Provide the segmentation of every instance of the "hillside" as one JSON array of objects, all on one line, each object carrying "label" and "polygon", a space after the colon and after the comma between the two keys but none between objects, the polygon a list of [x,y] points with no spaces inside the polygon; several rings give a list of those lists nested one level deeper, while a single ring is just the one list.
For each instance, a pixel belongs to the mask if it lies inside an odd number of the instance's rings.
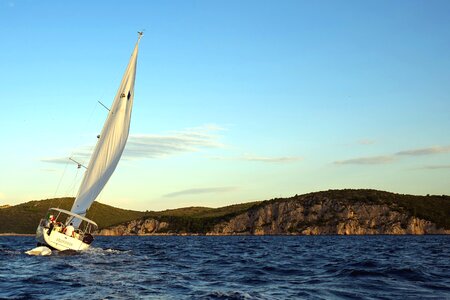
[{"label": "hillside", "polygon": [[[373,190],[330,190],[285,198],[279,198],[270,200],[232,205],[220,208],[190,207],[157,212],[151,211],[144,212],[121,209],[95,202],[86,216],[98,223],[102,235],[188,234],[330,234],[409,234],[444,233],[450,232],[450,196],[421,196],[405,195]],[[0,233],[34,233],[39,220],[43,217],[50,206],[70,209],[74,198],[59,198],[31,202],[0,208]]]},{"label": "hillside", "polygon": [[[120,224],[131,220],[138,219],[145,216],[155,218],[170,219],[174,218],[187,219],[202,219],[206,217],[215,217],[244,211],[255,203],[248,203],[228,206],[216,209],[204,207],[191,207],[168,210],[158,212],[150,211],[144,212],[129,210],[125,210],[100,203],[94,202],[87,214],[87,217],[93,220],[98,224],[100,229],[111,226]],[[44,217],[47,211],[51,207],[57,207],[69,210],[73,204],[74,198],[59,198],[28,202],[13,206],[4,205],[0,211],[0,233],[8,233],[31,234],[35,232],[39,220]]]},{"label": "hillside", "polygon": [[373,190],[330,190],[328,191],[299,195],[289,198],[282,198],[215,209],[191,208],[195,213],[185,215],[169,211],[163,214],[159,213],[153,213],[123,224],[104,229],[99,233],[105,235],[136,235],[159,234],[204,234],[208,235],[257,234],[446,234],[450,233],[450,196],[421,196],[405,195]]},{"label": "hillside", "polygon": [[[57,207],[70,210],[74,200],[74,198],[56,198],[37,201],[32,201],[17,205],[5,207],[0,210],[0,233],[18,233],[23,234],[30,233],[34,233],[38,224],[40,219],[44,217],[47,211],[50,207]],[[92,219],[102,228],[145,216],[145,212],[120,209],[107,205],[96,202],[94,202],[87,214],[88,218]]]}]

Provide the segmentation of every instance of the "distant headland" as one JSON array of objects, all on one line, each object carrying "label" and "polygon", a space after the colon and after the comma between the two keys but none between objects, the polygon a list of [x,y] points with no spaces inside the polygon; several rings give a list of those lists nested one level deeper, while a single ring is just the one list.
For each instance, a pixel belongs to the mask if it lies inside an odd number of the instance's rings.
[{"label": "distant headland", "polygon": [[[158,212],[150,211],[143,212],[121,209],[95,202],[89,211],[87,216],[97,222],[100,229],[97,234],[111,236],[134,235],[323,235],[363,235],[386,234],[398,235],[407,234],[450,234],[450,196],[438,196],[434,195],[420,196],[406,195],[374,190],[362,189],[357,190],[346,189],[344,190],[331,190],[294,196],[289,198],[278,198],[264,201],[238,204],[219,208],[191,207]],[[50,206],[58,206],[62,208],[70,208],[74,198],[59,198],[28,202],[13,206],[5,206],[0,209],[0,234],[33,234],[39,220]]]}]

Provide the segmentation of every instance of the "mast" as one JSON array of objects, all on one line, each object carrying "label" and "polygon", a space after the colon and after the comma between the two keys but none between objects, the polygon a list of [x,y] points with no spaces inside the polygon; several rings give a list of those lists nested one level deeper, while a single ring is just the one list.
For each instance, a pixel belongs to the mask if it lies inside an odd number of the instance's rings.
[{"label": "mast", "polygon": [[[105,122],[99,138],[95,147],[77,194],[76,198],[72,207],[71,212],[84,216],[91,205],[100,193],[113,173],[118,164],[124,150],[129,133],[132,108],[134,97],[134,88],[139,42],[143,35],[143,32],[138,32],[138,38],[116,95]],[[82,220],[73,220],[74,226],[76,229]]]}]

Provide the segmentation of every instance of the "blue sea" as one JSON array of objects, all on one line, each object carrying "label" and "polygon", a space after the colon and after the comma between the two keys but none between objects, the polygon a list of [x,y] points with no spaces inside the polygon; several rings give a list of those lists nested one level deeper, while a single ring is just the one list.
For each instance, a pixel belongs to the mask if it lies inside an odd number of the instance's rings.
[{"label": "blue sea", "polygon": [[224,236],[220,237],[196,236],[98,237],[90,250],[74,255],[66,255],[54,252],[49,256],[29,256],[23,252],[36,247],[34,237],[21,237],[1,236],[0,241],[0,299],[450,299],[450,236]]}]

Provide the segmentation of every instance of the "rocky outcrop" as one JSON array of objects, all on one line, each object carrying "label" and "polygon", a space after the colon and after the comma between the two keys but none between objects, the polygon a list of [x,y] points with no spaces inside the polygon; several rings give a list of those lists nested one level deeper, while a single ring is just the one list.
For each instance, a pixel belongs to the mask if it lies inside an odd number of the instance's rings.
[{"label": "rocky outcrop", "polygon": [[[406,196],[384,192],[369,190],[336,190],[331,191],[307,194],[286,199],[276,199],[262,202],[240,213],[224,215],[214,219],[208,218],[202,219],[198,217],[190,219],[186,217],[175,217],[163,219],[151,218],[136,220],[101,230],[99,235],[150,235],[173,234],[240,235],[362,235],[387,234],[397,235],[406,234],[450,234],[450,230],[441,228],[431,221],[415,216],[416,209],[405,200],[431,202],[425,197]],[[443,211],[449,211],[450,200],[442,198],[439,208]],[[437,207],[430,208],[435,212]]]},{"label": "rocky outcrop", "polygon": [[239,234],[262,235],[296,234],[305,235],[335,234],[342,235],[402,234],[449,234],[450,230],[438,229],[432,222],[411,216],[406,212],[393,209],[386,205],[370,205],[363,203],[346,204],[332,199],[325,198],[323,199],[308,199],[304,201],[287,201],[270,203],[237,216],[228,221],[217,224],[212,231],[207,234],[212,235],[222,235]]},{"label": "rocky outcrop", "polygon": [[110,236],[136,235],[150,235],[155,234],[164,229],[168,227],[168,223],[159,221],[154,219],[140,219],[138,220],[134,220],[126,223],[111,227],[100,230],[99,235]]}]

